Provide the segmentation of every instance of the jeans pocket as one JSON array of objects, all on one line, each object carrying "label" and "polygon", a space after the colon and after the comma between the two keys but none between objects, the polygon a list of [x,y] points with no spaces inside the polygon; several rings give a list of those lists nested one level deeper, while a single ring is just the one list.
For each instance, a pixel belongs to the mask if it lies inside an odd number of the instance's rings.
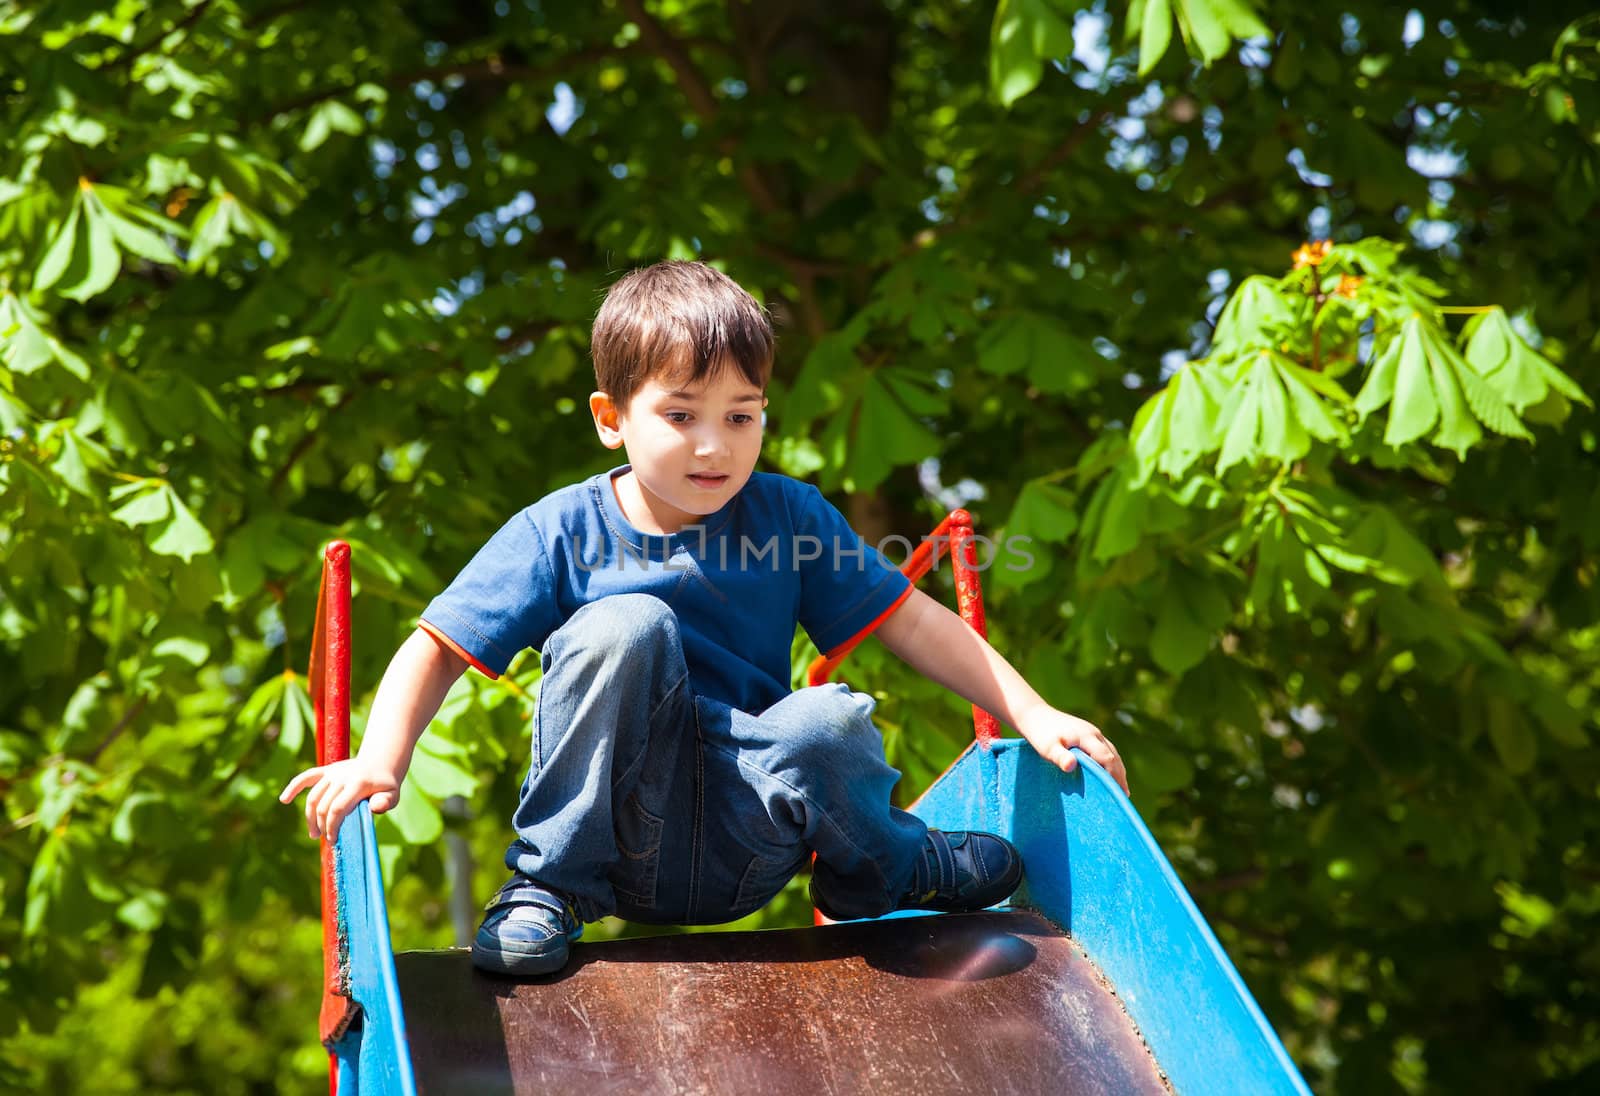
[{"label": "jeans pocket", "polygon": [[662,837],[663,820],[644,809],[635,794],[630,794],[615,817],[615,838],[620,856],[611,873],[611,882],[618,897],[644,909],[653,908],[656,902],[658,870]]},{"label": "jeans pocket", "polygon": [[755,856],[742,874],[731,911],[735,918],[741,917],[762,907],[779,893],[796,872],[798,865]]}]

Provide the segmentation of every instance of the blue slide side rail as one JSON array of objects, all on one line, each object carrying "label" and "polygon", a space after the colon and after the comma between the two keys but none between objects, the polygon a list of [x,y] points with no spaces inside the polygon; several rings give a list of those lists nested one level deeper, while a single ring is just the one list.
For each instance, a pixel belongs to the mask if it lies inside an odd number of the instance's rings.
[{"label": "blue slide side rail", "polygon": [[349,972],[350,993],[361,1009],[360,1015],[333,1048],[338,1061],[339,1096],[354,1096],[358,1093],[391,1096],[415,1096],[416,1092],[389,931],[386,902],[374,826],[369,806],[364,800],[341,823],[335,848],[335,869],[340,937]]},{"label": "blue slide side rail", "polygon": [[912,808],[931,825],[948,829],[979,829],[1002,834],[1018,845],[1025,862],[1025,880],[1016,904],[1033,908],[1068,932],[1111,983],[1176,1091],[1184,1096],[1310,1093],[1304,1080],[1175,872],[1125,795],[1099,766],[1078,751],[1079,767],[1067,774],[1041,759],[1023,739],[1001,739],[987,750],[975,745],[967,750]]}]

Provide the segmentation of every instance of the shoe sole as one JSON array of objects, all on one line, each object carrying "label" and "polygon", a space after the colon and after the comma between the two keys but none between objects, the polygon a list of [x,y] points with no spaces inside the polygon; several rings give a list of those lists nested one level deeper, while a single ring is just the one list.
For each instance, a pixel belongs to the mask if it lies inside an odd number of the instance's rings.
[{"label": "shoe sole", "polygon": [[492,973],[515,976],[529,976],[553,973],[566,965],[570,957],[570,944],[574,938],[560,939],[537,951],[524,951],[506,948],[499,944],[489,945],[475,937],[471,950],[471,961],[476,968]]},{"label": "shoe sole", "polygon": [[[889,912],[904,910],[916,910],[935,913],[962,913],[975,912],[1001,905],[1010,899],[1019,887],[1024,877],[1024,866],[1019,858],[1014,859],[1008,871],[988,885],[997,889],[994,898],[980,905],[970,902],[930,902],[926,904],[911,904],[898,906]],[[825,905],[813,889],[809,893],[813,906],[827,918],[834,921],[852,920],[857,918],[835,916]]]}]

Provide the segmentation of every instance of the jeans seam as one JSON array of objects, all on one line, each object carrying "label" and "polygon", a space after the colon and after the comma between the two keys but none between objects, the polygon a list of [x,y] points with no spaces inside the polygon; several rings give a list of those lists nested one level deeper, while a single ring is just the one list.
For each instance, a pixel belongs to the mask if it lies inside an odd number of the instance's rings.
[{"label": "jeans seam", "polygon": [[636,794],[631,794],[623,801],[620,811],[625,812],[631,809],[653,835],[653,842],[650,847],[636,854],[628,850],[619,839],[615,842],[619,856],[618,864],[629,863],[640,867],[639,875],[632,881],[649,885],[648,893],[618,886],[613,878],[611,882],[614,893],[623,896],[633,904],[647,910],[656,910],[660,890],[659,881],[663,820],[647,811],[638,801]]},{"label": "jeans seam", "polygon": [[[542,679],[547,666],[541,665],[541,687],[536,694],[533,733],[533,749],[534,763],[539,771],[543,771],[542,740],[542,733],[544,724],[543,711],[543,701],[545,694],[545,690],[542,686]],[[541,659],[542,663],[548,660]]]},{"label": "jeans seam", "polygon": [[[647,733],[644,743],[640,746],[638,754],[629,764],[622,774],[611,782],[612,793],[615,798],[618,788],[632,780],[649,752],[649,737]],[[686,671],[662,696],[653,706],[646,717],[646,726],[653,726],[661,709],[677,690],[689,680]]]},{"label": "jeans seam", "polygon": [[690,848],[690,876],[685,913],[688,918],[693,919],[698,915],[702,867],[702,847],[704,840],[704,799],[705,795],[704,762],[705,741],[701,726],[698,706],[691,701],[691,710],[695,726],[695,740],[694,815],[691,821]]},{"label": "jeans seam", "polygon": [[[734,900],[734,909],[742,909],[750,899],[746,889],[758,865],[775,869],[784,866],[780,862],[771,860],[756,854],[741,876]],[[788,874],[792,877],[793,871]]]},{"label": "jeans seam", "polygon": [[674,684],[665,690],[660,698],[652,708],[647,718],[653,722],[661,708],[677,689],[685,684],[688,680],[688,675],[686,670]]}]

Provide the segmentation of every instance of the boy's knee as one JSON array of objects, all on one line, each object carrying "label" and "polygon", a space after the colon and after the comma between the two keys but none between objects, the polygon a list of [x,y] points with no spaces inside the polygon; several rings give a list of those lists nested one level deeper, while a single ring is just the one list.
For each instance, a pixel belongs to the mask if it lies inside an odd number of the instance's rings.
[{"label": "boy's knee", "polygon": [[646,594],[626,593],[605,597],[585,605],[575,612],[562,627],[563,632],[601,650],[627,652],[677,636],[678,625],[675,613],[660,599]]},{"label": "boy's knee", "polygon": [[785,738],[796,752],[806,754],[834,755],[866,745],[882,750],[879,733],[871,718],[876,702],[869,694],[856,692],[841,684],[828,684],[808,688],[791,695],[790,700],[801,699],[801,710],[794,722],[794,734]]}]

